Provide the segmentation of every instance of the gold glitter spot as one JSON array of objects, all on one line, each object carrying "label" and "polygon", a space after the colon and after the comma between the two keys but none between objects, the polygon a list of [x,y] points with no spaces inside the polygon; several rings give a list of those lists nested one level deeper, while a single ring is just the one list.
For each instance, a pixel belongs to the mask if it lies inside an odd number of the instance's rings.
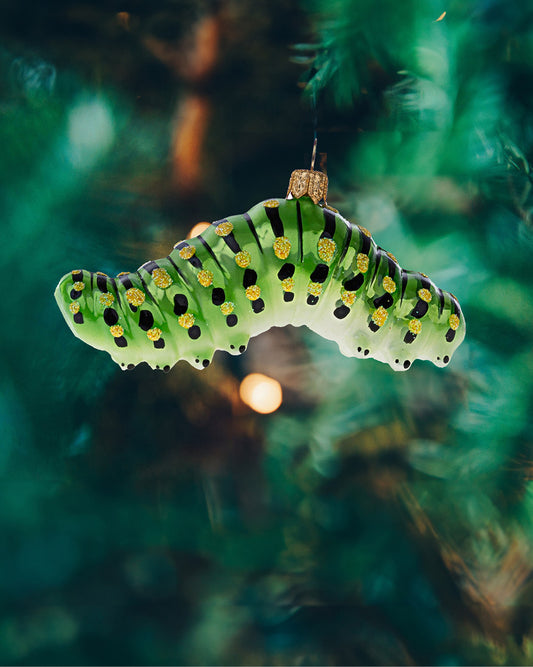
[{"label": "gold glitter spot", "polygon": [[421,275],[426,278],[430,278],[427,276],[427,274],[420,272],[420,276]]},{"label": "gold glitter spot", "polygon": [[425,288],[423,288],[418,290],[418,294],[419,298],[427,303],[431,302],[432,298],[432,296],[429,290]]},{"label": "gold glitter spot", "polygon": [[290,253],[291,248],[291,244],[288,238],[284,236],[276,238],[273,245],[274,252],[276,256],[280,259],[285,260]]},{"label": "gold glitter spot", "polygon": [[118,273],[116,277],[119,277],[125,275],[129,275],[129,272],[121,272],[119,273]]},{"label": "gold glitter spot", "polygon": [[105,293],[100,295],[99,300],[101,305],[105,307],[108,307],[112,305],[114,301],[114,297],[113,294],[109,293]]},{"label": "gold glitter spot", "polygon": [[156,327],[147,331],[146,334],[149,339],[154,342],[160,339],[162,333],[161,329],[160,329]]},{"label": "gold glitter spot", "polygon": [[200,270],[197,276],[198,282],[204,287],[208,287],[212,284],[213,280],[213,274],[211,271],[207,270]]},{"label": "gold glitter spot", "polygon": [[385,291],[392,294],[396,291],[396,283],[389,277],[387,276],[383,278],[383,287]]},{"label": "gold glitter spot", "polygon": [[97,272],[96,273],[96,274],[101,276],[108,277],[108,275],[103,272],[99,271]]},{"label": "gold glitter spot", "polygon": [[361,232],[367,236],[371,238],[371,233],[365,228],[361,226],[358,226]]},{"label": "gold glitter spot", "polygon": [[289,277],[281,281],[281,285],[283,290],[286,292],[292,292],[294,288],[295,282],[294,278],[293,277]]},{"label": "gold glitter spot", "polygon": [[122,326],[118,325],[113,325],[115,326],[111,326],[109,330],[112,336],[116,338],[120,337],[123,335],[124,331]]},{"label": "gold glitter spot", "polygon": [[77,275],[75,274],[83,273],[83,271],[82,269],[78,269],[76,270],[72,270],[71,272],[72,276]]},{"label": "gold glitter spot", "polygon": [[189,313],[185,313],[178,318],[178,324],[184,328],[188,329],[192,327],[195,321],[195,318],[193,314]]},{"label": "gold glitter spot", "polygon": [[416,335],[419,334],[422,328],[422,323],[417,319],[414,318],[409,321],[408,326],[410,332]]},{"label": "gold glitter spot", "polygon": [[325,262],[329,263],[332,261],[336,251],[336,243],[332,239],[326,238],[321,238],[318,242],[318,254],[320,258]]},{"label": "gold glitter spot", "polygon": [[168,273],[165,268],[155,268],[152,273],[152,279],[155,285],[162,289],[166,289],[174,282]]},{"label": "gold glitter spot", "polygon": [[393,260],[394,262],[398,263],[398,261],[395,256],[391,253],[390,252],[386,252],[387,256]]},{"label": "gold glitter spot", "polygon": [[276,200],[272,200],[274,199],[266,201],[265,201],[263,205],[266,208],[275,208],[279,207],[279,202]]},{"label": "gold glitter spot", "polygon": [[388,317],[388,313],[386,309],[382,306],[381,306],[375,310],[372,315],[372,319],[376,325],[380,327],[384,325]]},{"label": "gold glitter spot", "polygon": [[136,288],[131,288],[126,291],[126,298],[129,303],[134,306],[141,306],[145,299],[145,295],[140,289]]},{"label": "gold glitter spot", "polygon": [[319,297],[322,292],[322,287],[323,287],[322,283],[316,282],[314,282],[310,281],[307,288],[308,293],[314,296]]},{"label": "gold glitter spot", "polygon": [[260,297],[261,291],[260,287],[257,285],[253,285],[246,288],[246,296],[249,300],[254,301],[258,299]]},{"label": "gold glitter spot", "polygon": [[366,273],[368,269],[369,265],[369,259],[368,255],[361,253],[360,252],[357,256],[357,260],[356,261],[358,270],[362,273]]},{"label": "gold glitter spot", "polygon": [[80,310],[80,304],[76,301],[69,304],[69,309],[72,314],[77,314]]},{"label": "gold glitter spot", "polygon": [[74,290],[81,292],[85,287],[85,283],[80,281],[76,282],[73,285]]},{"label": "gold glitter spot", "polygon": [[235,307],[233,302],[224,302],[220,307],[221,311],[223,315],[228,315],[232,313]]},{"label": "gold glitter spot", "polygon": [[459,317],[455,314],[451,314],[449,318],[449,325],[452,330],[457,330],[459,326],[460,322],[460,321]]},{"label": "gold glitter spot", "polygon": [[346,290],[347,289],[342,288],[341,291],[341,299],[346,306],[351,307],[355,301],[356,297],[356,293],[355,292]]},{"label": "gold glitter spot", "polygon": [[242,268],[245,268],[250,264],[251,260],[251,256],[249,252],[245,251],[239,251],[235,256],[235,261],[238,266]]},{"label": "gold glitter spot", "polygon": [[218,236],[223,237],[227,236],[228,235],[232,232],[233,228],[233,224],[228,221],[226,221],[219,224],[215,227],[215,232]]},{"label": "gold glitter spot", "polygon": [[196,247],[189,245],[182,247],[179,251],[179,255],[181,259],[187,260],[191,258],[195,255],[196,251]]}]

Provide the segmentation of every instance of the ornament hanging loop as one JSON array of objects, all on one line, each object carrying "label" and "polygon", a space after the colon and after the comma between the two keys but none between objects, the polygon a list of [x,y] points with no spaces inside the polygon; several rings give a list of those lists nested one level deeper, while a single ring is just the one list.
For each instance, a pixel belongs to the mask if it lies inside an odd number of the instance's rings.
[{"label": "ornament hanging loop", "polygon": [[322,172],[313,170],[316,158],[317,140],[315,136],[313,147],[311,165],[311,169],[298,169],[293,171],[290,178],[286,199],[306,197],[310,197],[314,204],[318,204],[322,200],[327,207],[328,177]]}]

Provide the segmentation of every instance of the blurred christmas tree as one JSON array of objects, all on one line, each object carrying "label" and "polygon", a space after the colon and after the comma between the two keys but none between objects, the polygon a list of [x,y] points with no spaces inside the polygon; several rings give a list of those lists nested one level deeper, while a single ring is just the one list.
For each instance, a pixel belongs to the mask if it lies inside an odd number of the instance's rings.
[{"label": "blurred christmas tree", "polygon": [[[362,0],[163,2],[157,4],[56,1],[41,6],[4,2],[0,59],[1,214],[3,222],[4,325],[2,332],[0,559],[0,663],[9,664],[531,664],[533,658],[531,419],[533,376],[531,284],[533,108],[533,10],[529,2],[402,2]],[[403,266],[424,271],[462,300],[468,337],[447,370],[420,363],[402,375],[374,361],[346,360],[331,344],[301,330],[273,330],[260,338],[237,360],[221,356],[202,374],[180,364],[167,376],[141,369],[122,375],[107,357],[71,338],[52,299],[56,281],[75,264],[116,273],[163,254],[197,222],[241,211],[263,198],[283,194],[290,169],[307,164],[316,116],[320,150],[328,153],[331,204],[369,228],[380,245],[393,251]],[[262,417],[248,409],[238,396],[239,380],[254,370],[279,379],[285,393],[281,409]]]}]

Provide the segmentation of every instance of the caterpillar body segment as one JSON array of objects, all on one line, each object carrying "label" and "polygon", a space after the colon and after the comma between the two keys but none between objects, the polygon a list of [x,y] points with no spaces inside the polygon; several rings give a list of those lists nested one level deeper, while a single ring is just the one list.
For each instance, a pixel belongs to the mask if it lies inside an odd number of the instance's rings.
[{"label": "caterpillar body segment", "polygon": [[325,338],[336,341],[343,355],[377,359],[397,370],[407,370],[415,359],[425,359],[444,367],[465,336],[465,321],[456,297],[440,289],[424,274],[403,270],[393,256],[377,246],[367,230],[353,224],[328,207],[318,205],[306,194],[298,198],[272,199],[261,202],[246,213],[216,221],[198,237],[177,243],[167,257],[143,264],[137,271],[112,277],[77,269],[63,277],[54,293],[60,309],[72,332],[85,342],[108,353],[125,370],[145,361],[153,368],[168,370],[181,358],[200,369],[209,365],[217,348],[237,355],[245,350],[250,338],[274,326],[305,325]]}]

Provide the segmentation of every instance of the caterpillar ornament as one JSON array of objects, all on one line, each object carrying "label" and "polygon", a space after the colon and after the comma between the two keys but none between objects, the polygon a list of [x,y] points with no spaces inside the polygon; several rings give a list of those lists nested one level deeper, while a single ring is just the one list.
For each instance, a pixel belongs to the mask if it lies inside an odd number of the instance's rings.
[{"label": "caterpillar ornament", "polygon": [[393,255],[378,247],[365,227],[350,223],[326,203],[327,176],[311,169],[293,171],[286,199],[264,200],[246,213],[214,221],[202,235],[177,243],[166,258],[144,263],[137,271],[111,276],[78,269],[62,277],[55,292],[56,301],[73,334],[95,348],[107,351],[123,369],[131,369],[144,360],[153,368],[168,371],[181,358],[200,369],[208,366],[217,348],[236,355],[245,351],[250,338],[276,326],[305,325],[326,339],[335,340],[344,356],[378,359],[398,371],[407,370],[415,359],[428,360],[443,368],[465,336],[465,321],[456,297],[436,286],[425,274],[403,270]]}]

